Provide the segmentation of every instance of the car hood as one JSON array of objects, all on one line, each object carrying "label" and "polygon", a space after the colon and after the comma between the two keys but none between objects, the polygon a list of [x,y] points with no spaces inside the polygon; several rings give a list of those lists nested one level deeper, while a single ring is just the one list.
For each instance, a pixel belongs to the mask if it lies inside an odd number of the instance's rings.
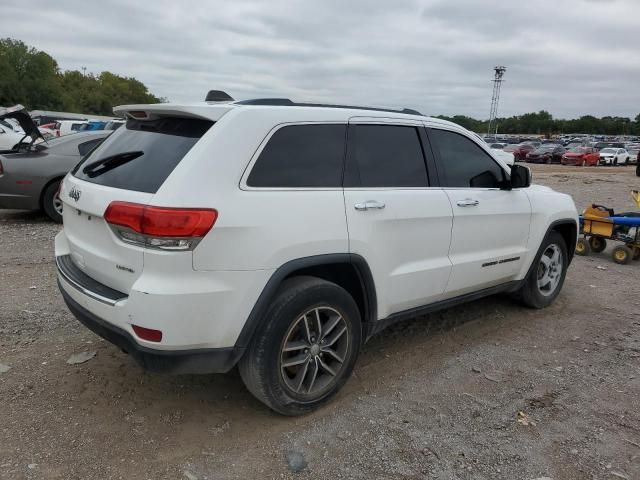
[{"label": "car hood", "polygon": [[8,118],[12,118],[18,121],[25,134],[30,136],[34,141],[40,138],[44,139],[41,133],[33,120],[23,105],[17,105],[7,108],[0,108],[0,119]]},{"label": "car hood", "polygon": [[587,153],[568,152],[564,154],[564,156],[569,158],[574,157],[578,157],[583,156]]}]

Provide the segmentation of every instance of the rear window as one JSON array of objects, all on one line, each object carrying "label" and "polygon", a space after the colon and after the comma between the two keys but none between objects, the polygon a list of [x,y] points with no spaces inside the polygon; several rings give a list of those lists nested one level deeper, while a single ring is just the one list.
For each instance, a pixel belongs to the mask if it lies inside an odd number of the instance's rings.
[{"label": "rear window", "polygon": [[151,121],[128,120],[125,127],[119,129],[112,134],[82,162],[74,170],[72,174],[82,180],[106,186],[149,193],[155,193],[187,153],[212,125],[214,121],[180,118],[163,118]]}]

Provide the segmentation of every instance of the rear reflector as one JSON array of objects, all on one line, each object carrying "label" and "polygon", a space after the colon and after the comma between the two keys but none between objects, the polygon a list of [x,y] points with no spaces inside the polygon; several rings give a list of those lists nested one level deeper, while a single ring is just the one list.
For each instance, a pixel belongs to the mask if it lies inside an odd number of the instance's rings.
[{"label": "rear reflector", "polygon": [[152,342],[160,342],[162,339],[162,331],[143,327],[135,325],[131,325],[134,331],[138,337],[144,340]]},{"label": "rear reflector", "polygon": [[114,228],[122,240],[131,243],[163,249],[180,250],[187,250],[193,248],[199,239],[205,236],[214,225],[219,213],[214,209],[199,209],[158,207],[133,203],[115,201],[109,205],[104,215],[105,220]]}]

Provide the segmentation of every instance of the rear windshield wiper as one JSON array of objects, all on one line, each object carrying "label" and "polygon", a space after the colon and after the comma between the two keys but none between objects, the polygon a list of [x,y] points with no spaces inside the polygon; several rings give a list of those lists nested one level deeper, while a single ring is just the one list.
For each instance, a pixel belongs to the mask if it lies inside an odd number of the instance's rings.
[{"label": "rear windshield wiper", "polygon": [[85,166],[82,171],[90,178],[94,178],[106,172],[116,168],[137,158],[145,154],[143,151],[130,151],[120,153],[100,159]]}]

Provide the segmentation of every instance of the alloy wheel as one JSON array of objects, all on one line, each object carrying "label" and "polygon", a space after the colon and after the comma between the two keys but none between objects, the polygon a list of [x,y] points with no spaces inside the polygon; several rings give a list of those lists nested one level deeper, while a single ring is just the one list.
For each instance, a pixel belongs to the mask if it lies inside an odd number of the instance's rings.
[{"label": "alloy wheel", "polygon": [[281,347],[280,360],[280,368],[281,376],[285,386],[295,395],[310,398],[315,398],[328,391],[339,377],[350,355],[350,334],[348,324],[338,311],[329,307],[316,307],[306,312],[293,322],[286,335]]},{"label": "alloy wheel", "polygon": [[63,211],[63,203],[61,199],[60,198],[58,193],[56,193],[53,198],[53,207],[56,212],[60,215],[62,215]]},{"label": "alloy wheel", "polygon": [[554,244],[550,244],[545,250],[540,258],[538,267],[537,284],[539,292],[544,296],[548,296],[553,294],[559,285],[562,274],[563,264],[562,251],[558,245]]}]

